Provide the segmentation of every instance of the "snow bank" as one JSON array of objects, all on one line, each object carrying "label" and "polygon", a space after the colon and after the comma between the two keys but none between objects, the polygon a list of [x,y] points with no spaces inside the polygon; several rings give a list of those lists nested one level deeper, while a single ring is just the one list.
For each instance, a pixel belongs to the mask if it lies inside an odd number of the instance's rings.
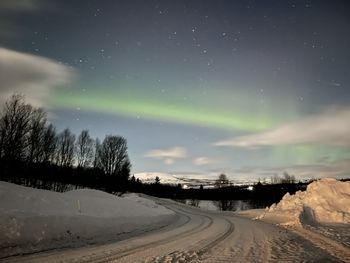
[{"label": "snow bank", "polygon": [[312,223],[335,223],[350,224],[350,182],[341,182],[331,178],[325,178],[308,185],[307,190],[303,192],[299,191],[292,195],[287,193],[278,204],[274,204],[258,217],[259,219],[264,218],[268,220],[284,222],[284,224],[300,224],[305,222]]},{"label": "snow bank", "polygon": [[59,193],[43,190],[34,189],[3,182],[0,182],[0,257],[21,253],[25,253],[55,248],[64,247],[80,246],[88,243],[105,242],[109,240],[114,240],[131,233],[138,233],[166,225],[173,219],[174,213],[166,208],[148,199],[133,195],[126,198],[118,197],[101,191],[86,189],[75,190],[64,193]]}]

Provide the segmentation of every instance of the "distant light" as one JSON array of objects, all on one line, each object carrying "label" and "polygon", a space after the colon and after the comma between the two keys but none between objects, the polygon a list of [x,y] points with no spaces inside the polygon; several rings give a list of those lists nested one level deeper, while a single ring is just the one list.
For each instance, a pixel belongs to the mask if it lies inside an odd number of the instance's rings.
[{"label": "distant light", "polygon": [[187,189],[188,187],[185,183],[183,186],[183,189]]},{"label": "distant light", "polygon": [[247,190],[251,191],[255,189],[254,188],[253,186],[249,186],[248,185]]}]

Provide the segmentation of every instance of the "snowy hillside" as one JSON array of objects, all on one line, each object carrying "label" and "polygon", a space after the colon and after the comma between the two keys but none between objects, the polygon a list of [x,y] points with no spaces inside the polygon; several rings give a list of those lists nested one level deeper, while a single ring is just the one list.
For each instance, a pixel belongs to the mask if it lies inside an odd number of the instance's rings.
[{"label": "snowy hillside", "polygon": [[79,246],[85,244],[118,239],[119,235],[126,235],[131,232],[137,233],[165,225],[172,220],[174,213],[162,206],[158,205],[152,201],[135,195],[130,195],[124,198],[111,195],[101,191],[85,189],[71,191],[64,193],[59,193],[29,188],[0,181],[0,257],[20,253],[25,253],[59,247]]},{"label": "snowy hillside", "polygon": [[287,193],[279,203],[273,205],[262,214],[259,218],[263,218],[275,220],[279,220],[285,224],[300,224],[305,222],[310,223],[324,223],[331,224],[333,223],[350,224],[350,182],[342,182],[329,178],[325,178],[308,185],[307,190],[303,192],[299,191],[292,195]]}]

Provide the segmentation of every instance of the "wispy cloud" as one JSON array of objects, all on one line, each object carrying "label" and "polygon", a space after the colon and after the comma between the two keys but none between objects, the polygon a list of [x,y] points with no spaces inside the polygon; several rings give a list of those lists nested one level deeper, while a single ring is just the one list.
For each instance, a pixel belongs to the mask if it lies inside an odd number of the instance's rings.
[{"label": "wispy cloud", "polygon": [[202,166],[212,164],[218,163],[218,161],[219,160],[215,159],[209,157],[203,156],[199,157],[193,159],[193,164],[198,166]]},{"label": "wispy cloud", "polygon": [[185,148],[181,147],[171,147],[173,148],[165,149],[154,149],[149,151],[144,154],[144,157],[149,158],[158,159],[163,161],[164,163],[169,165],[172,164],[178,159],[186,158],[187,156],[187,151]]},{"label": "wispy cloud", "polygon": [[322,178],[327,177],[342,178],[349,177],[350,173],[350,159],[345,159],[343,160],[339,160],[327,163],[322,163],[306,165],[298,165],[287,167],[286,170],[292,174],[294,174],[299,178]]},{"label": "wispy cloud", "polygon": [[55,61],[44,57],[23,53],[0,47],[0,104],[4,103],[5,100],[14,93],[23,93],[26,97],[27,101],[37,106],[43,106],[47,101],[49,95],[53,88],[61,86],[71,81],[74,75],[74,70]]},{"label": "wispy cloud", "polygon": [[350,127],[349,123],[350,117],[350,108],[331,108],[317,115],[311,116],[298,121],[283,125],[274,129],[265,132],[244,136],[235,137],[230,139],[221,141],[214,143],[215,146],[228,146],[248,148],[256,148],[262,146],[282,145],[311,144],[333,145],[338,146],[350,147],[350,141],[349,137],[350,133]]},{"label": "wispy cloud", "polygon": [[39,9],[39,8],[42,4],[43,1],[41,0],[15,0],[17,1],[9,0],[2,0],[0,3],[0,10],[5,11],[13,11],[17,12],[24,11],[31,11]]},{"label": "wispy cloud", "polygon": [[44,9],[46,10],[52,10],[56,9],[57,5],[55,1],[51,0],[0,0],[0,23],[1,27],[0,34],[0,38],[15,38],[21,35],[26,30],[24,26],[18,26],[16,21],[20,15],[25,14],[31,14]]},{"label": "wispy cloud", "polygon": [[285,171],[296,176],[297,179],[324,178],[324,177],[345,178],[350,176],[350,159],[343,159],[329,162],[316,163],[301,165],[277,166],[267,167],[245,167],[238,169],[233,170],[230,172],[239,178],[253,178],[268,179],[272,176],[277,174],[280,175]]}]

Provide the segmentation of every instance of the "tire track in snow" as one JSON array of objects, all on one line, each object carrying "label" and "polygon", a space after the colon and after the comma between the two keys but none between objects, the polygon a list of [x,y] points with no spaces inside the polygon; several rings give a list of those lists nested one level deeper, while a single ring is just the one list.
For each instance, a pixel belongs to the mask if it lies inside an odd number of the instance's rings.
[{"label": "tire track in snow", "polygon": [[320,248],[328,252],[328,253],[342,261],[346,262],[350,262],[350,248],[345,246],[342,244],[328,238],[327,237],[309,230],[299,227],[301,228],[293,229],[291,230],[304,238],[304,239],[308,240]]},{"label": "tire track in snow", "polygon": [[[65,254],[66,251],[68,255],[71,252],[77,251],[81,249],[85,249],[87,247],[69,248],[53,249],[25,254],[17,256],[13,256],[1,259],[0,258],[1,263],[2,261],[11,263],[12,262],[46,262],[77,262],[77,258],[75,257],[64,256],[60,258],[55,257],[56,254]],[[180,220],[174,222],[167,226],[163,226],[159,228],[153,229],[149,231],[143,232],[136,236],[137,238],[141,238],[150,234],[156,234],[160,231],[169,231],[186,226],[191,221],[191,217],[186,214],[182,213],[177,213],[178,217],[176,218],[184,218],[183,222]],[[97,250],[96,254],[108,254],[107,256],[112,252],[107,248],[111,245],[116,242],[122,242],[129,239],[124,239],[120,240],[117,240],[111,244],[111,243],[104,244],[100,245],[87,245],[92,252],[78,257],[85,262],[97,262],[92,258],[96,257],[94,251]],[[128,233],[123,233],[119,235],[131,234],[130,238],[132,239],[136,237],[132,236],[133,232]],[[179,224],[178,222],[182,222]],[[106,247],[106,249],[102,248]]]},{"label": "tire track in snow", "polygon": [[[201,262],[201,256],[206,253],[211,249],[217,246],[232,234],[235,230],[234,225],[231,221],[225,218],[221,218],[229,224],[225,231],[208,243],[199,245],[197,249],[193,250],[185,251],[175,251],[165,256],[152,258],[151,260],[146,260],[145,262],[161,263],[174,262]],[[225,262],[231,262],[231,258],[225,258]],[[215,262],[220,262],[219,260]]]},{"label": "tire track in snow", "polygon": [[158,203],[174,211],[183,222],[175,223],[171,226],[160,229],[135,237],[123,240],[112,244],[68,250],[56,251],[35,255],[37,257],[28,257],[18,258],[24,262],[43,262],[47,263],[58,262],[153,262],[157,263],[172,262],[214,262],[300,262],[339,262],[338,260],[302,237],[285,229],[266,223],[239,217],[229,213],[205,211],[169,201],[157,199]]},{"label": "tire track in snow", "polygon": [[225,218],[223,218],[227,223],[228,221],[229,226],[227,230],[227,231],[217,238],[202,248],[198,251],[198,255],[202,255],[208,251],[209,250],[216,246],[223,241],[233,233],[235,229],[234,224],[229,220]]},{"label": "tire track in snow", "polygon": [[183,239],[185,239],[190,236],[195,235],[211,227],[213,223],[213,219],[210,217],[205,215],[193,213],[189,213],[189,212],[179,208],[169,207],[165,205],[168,208],[172,210],[176,213],[182,216],[186,216],[189,218],[188,214],[198,216],[200,215],[201,223],[190,230],[187,230],[183,232],[179,232],[167,238],[159,240],[142,245],[128,249],[116,252],[117,251],[108,251],[111,252],[107,255],[98,255],[97,257],[93,257],[89,256],[90,257],[86,259],[82,259],[80,262],[88,263],[115,262],[121,259],[147,250],[148,249],[152,249],[158,246],[162,245]]}]

